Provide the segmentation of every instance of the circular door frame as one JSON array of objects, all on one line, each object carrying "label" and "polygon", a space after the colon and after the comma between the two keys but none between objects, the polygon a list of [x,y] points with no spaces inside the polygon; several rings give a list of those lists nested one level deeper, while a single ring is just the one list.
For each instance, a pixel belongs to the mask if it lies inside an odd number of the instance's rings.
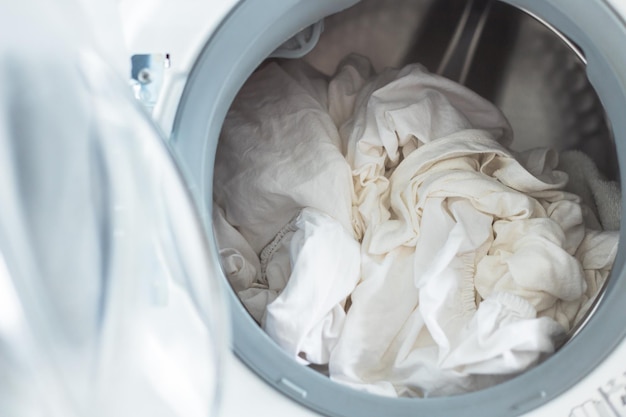
[{"label": "circular door frame", "polygon": [[[285,395],[326,416],[359,416],[363,417],[420,415],[429,416],[487,416],[520,415],[554,399],[584,377],[606,358],[626,335],[626,326],[615,318],[623,315],[626,302],[626,280],[624,268],[624,254],[619,251],[609,284],[597,311],[578,336],[542,364],[504,383],[473,393],[444,398],[422,399],[394,399],[367,394],[335,383],[318,373],[291,360],[255,323],[233,293],[229,291],[233,332],[233,350],[247,366]],[[211,221],[213,166],[220,130],[227,111],[237,92],[254,69],[281,43],[304,27],[355,2],[330,0],[242,0],[225,18],[207,41],[192,70],[182,95],[174,123],[172,144],[202,216],[209,239],[214,240]],[[605,108],[614,134],[620,166],[626,157],[626,118],[621,116],[626,104],[626,24],[608,3],[602,0],[503,0],[539,17],[571,39],[584,51],[587,61],[587,73]],[[620,241],[624,236],[623,228],[620,232]],[[623,171],[619,174],[624,184]]]}]

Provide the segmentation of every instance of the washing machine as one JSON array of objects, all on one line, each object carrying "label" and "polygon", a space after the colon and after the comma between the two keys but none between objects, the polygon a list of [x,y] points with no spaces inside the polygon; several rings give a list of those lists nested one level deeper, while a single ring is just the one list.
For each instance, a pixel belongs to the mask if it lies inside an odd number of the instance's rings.
[{"label": "washing machine", "polygon": [[[126,40],[133,58],[132,85],[137,98],[149,111],[171,147],[202,219],[214,265],[219,265],[211,223],[213,163],[222,123],[236,94],[253,71],[268,57],[305,59],[322,71],[330,72],[346,51],[368,55],[377,69],[419,60],[457,78],[499,105],[511,121],[516,134],[527,147],[539,136],[539,144],[584,149],[607,175],[623,183],[626,154],[626,3],[621,0],[508,0],[489,2],[490,12],[480,11],[480,1],[328,0],[184,0],[173,2],[149,0],[123,0],[120,4]],[[221,416],[330,416],[334,417],[403,416],[626,416],[626,258],[623,248],[617,256],[611,276],[592,312],[558,352],[534,368],[496,386],[472,393],[442,398],[413,399],[379,397],[347,388],[290,359],[254,322],[232,291],[227,290],[232,328],[231,350],[226,360],[227,370],[221,389]],[[217,268],[213,272],[228,286],[222,272]],[[451,27],[448,35],[442,34],[445,26]],[[459,61],[446,70],[446,63]],[[559,138],[552,144],[547,137]]]}]

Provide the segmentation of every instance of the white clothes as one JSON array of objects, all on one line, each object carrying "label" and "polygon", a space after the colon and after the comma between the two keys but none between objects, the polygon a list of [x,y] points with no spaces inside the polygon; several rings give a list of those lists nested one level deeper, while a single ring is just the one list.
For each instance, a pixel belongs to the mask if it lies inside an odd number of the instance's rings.
[{"label": "white clothes", "polygon": [[220,245],[230,246],[220,251],[223,268],[233,287],[248,310],[270,336],[287,352],[304,363],[326,364],[342,330],[345,317],[345,301],[356,285],[360,276],[359,244],[338,222],[329,216],[310,208],[304,209],[280,231],[274,240],[262,250],[260,264],[256,256],[250,256],[250,247],[234,229],[224,221],[222,213],[217,207],[214,211],[214,226]]},{"label": "white clothes", "polygon": [[220,140],[215,161],[214,192],[215,201],[224,211],[226,220],[242,234],[257,254],[270,242],[283,226],[304,207],[314,208],[337,219],[347,230],[351,230],[351,203],[352,187],[350,167],[342,155],[337,129],[328,113],[326,102],[327,92],[327,81],[321,77],[315,78],[304,69],[296,66],[281,67],[273,63],[253,74],[236,99],[224,124],[223,131],[229,138]]},{"label": "white clothes", "polygon": [[[536,362],[541,354],[553,352],[555,338],[570,328],[575,317],[571,313],[580,309],[587,286],[581,262],[574,256],[584,236],[584,226],[577,197],[554,189],[564,186],[565,177],[548,169],[553,158],[538,150],[527,156],[527,162],[544,174],[541,179],[531,174],[485,131],[465,130],[420,146],[402,161],[390,177],[391,189],[389,198],[392,218],[368,229],[362,247],[362,282],[353,292],[344,331],[330,361],[330,377],[382,395],[432,396],[452,394],[476,389],[476,375],[494,375],[518,372]],[[605,261],[616,250],[616,236],[602,235],[603,243],[611,248],[604,256]],[[367,355],[354,354],[357,346],[367,346]]]},{"label": "white clothes", "polygon": [[[513,137],[507,121],[495,106],[471,91],[452,81],[427,72],[421,65],[410,65],[400,70],[387,69],[366,83],[357,96],[352,117],[345,121],[339,128],[347,159],[352,168],[355,193],[353,199],[355,231],[361,237],[364,229],[390,218],[387,203],[390,172],[411,152],[419,145],[464,129],[474,128],[488,130],[500,143],[508,144]],[[364,67],[364,63],[347,60],[346,65],[339,70],[340,75],[352,66]]]},{"label": "white clothes", "polygon": [[308,362],[319,364],[326,364],[342,332],[345,318],[345,301],[356,285],[360,276],[359,244],[335,219],[311,209],[304,209],[296,218],[261,255],[265,268],[269,287],[279,292],[275,301],[268,305],[263,327],[268,334],[287,352]]},{"label": "white clothes", "polygon": [[[565,189],[580,196],[591,214],[585,219],[587,224],[597,230],[619,230],[621,218],[621,193],[619,184],[614,181],[606,180],[589,156],[578,150],[569,150],[561,153],[558,168],[568,174],[569,180]],[[596,216],[599,222],[595,221]]]},{"label": "white clothes", "polygon": [[215,198],[226,214],[216,229],[227,274],[243,302],[269,335],[297,360],[328,365],[330,379],[370,392],[390,396],[441,396],[471,391],[494,384],[531,366],[555,350],[555,343],[585,314],[608,275],[617,250],[617,233],[590,230],[594,214],[586,212],[578,195],[563,191],[569,176],[556,169],[560,155],[546,148],[515,154],[506,147],[513,140],[510,126],[498,108],[467,89],[415,65],[375,75],[367,59],[350,55],[329,81],[298,62],[270,64],[257,72],[243,88],[227,118],[216,161]]}]

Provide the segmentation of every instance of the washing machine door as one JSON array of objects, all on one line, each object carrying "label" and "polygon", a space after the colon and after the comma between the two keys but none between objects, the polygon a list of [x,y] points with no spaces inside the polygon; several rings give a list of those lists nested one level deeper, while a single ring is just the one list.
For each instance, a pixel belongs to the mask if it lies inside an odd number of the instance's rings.
[{"label": "washing machine door", "polygon": [[219,287],[210,273],[216,269],[189,196],[169,153],[148,116],[132,97],[123,69],[101,44],[95,26],[112,28],[104,14],[96,14],[97,22],[90,21],[91,2],[84,10],[75,0],[54,2],[33,0],[5,3],[1,6],[0,23],[4,36],[0,36],[0,382],[0,416],[205,416],[214,415],[221,354],[227,339]]}]

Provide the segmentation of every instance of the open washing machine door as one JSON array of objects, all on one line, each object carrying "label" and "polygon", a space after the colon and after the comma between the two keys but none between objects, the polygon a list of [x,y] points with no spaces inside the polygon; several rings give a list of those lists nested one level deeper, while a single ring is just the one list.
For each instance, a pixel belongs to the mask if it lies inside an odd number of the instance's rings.
[{"label": "open washing machine door", "polygon": [[220,362],[227,345],[228,329],[219,283],[212,274],[219,266],[214,264],[195,209],[162,137],[129,90],[121,31],[115,31],[114,4],[32,1],[3,3],[0,22],[4,36],[0,40],[0,316],[0,416],[214,416],[222,370]]},{"label": "open washing machine door", "polygon": [[[390,399],[359,392],[337,384],[288,358],[255,323],[231,291],[229,295],[233,328],[232,350],[238,359],[233,362],[235,377],[226,383],[224,416],[232,416],[253,413],[257,415],[395,416],[418,415],[467,416],[537,415],[590,416],[626,416],[626,327],[621,320],[626,302],[626,277],[624,252],[620,251],[615,262],[611,278],[593,315],[573,339],[544,363],[502,384],[470,394],[434,399]],[[290,37],[323,18],[357,2],[243,0],[236,3],[183,2],[176,10],[161,13],[158,6],[152,5],[145,15],[130,1],[123,3],[127,35],[134,54],[163,53],[172,60],[153,113],[157,121],[169,137],[204,222],[206,233],[212,237],[211,217],[213,168],[216,148],[223,120],[238,90],[258,65]],[[617,162],[623,166],[626,156],[626,120],[622,114],[626,104],[626,26],[623,15],[626,6],[602,0],[588,1],[552,0],[537,2],[526,0],[504,0],[506,4],[533,16],[560,36],[581,53],[586,63],[584,71],[603,107],[613,137]],[[152,16],[158,25],[138,16]],[[181,36],[173,34],[179,28]]]}]

